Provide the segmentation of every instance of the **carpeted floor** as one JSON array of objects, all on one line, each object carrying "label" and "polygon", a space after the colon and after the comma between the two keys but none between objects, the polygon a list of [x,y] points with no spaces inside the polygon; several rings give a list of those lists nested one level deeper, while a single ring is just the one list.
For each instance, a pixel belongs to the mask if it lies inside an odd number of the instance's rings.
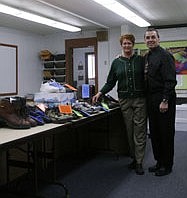
[{"label": "carpeted floor", "polygon": [[[150,144],[150,140],[148,138],[147,145],[146,154],[144,164],[145,171],[145,175],[141,176],[134,173],[134,171],[130,171],[127,169],[127,165],[130,161],[130,159],[126,157],[120,156],[119,160],[116,160],[115,156],[110,154],[104,155],[99,155],[91,159],[84,162],[80,165],[75,163],[73,168],[66,174],[63,173],[63,163],[58,165],[58,169],[59,175],[62,170],[63,176],[58,178],[66,185],[68,189],[70,194],[70,198],[151,198],[166,198],[164,197],[173,198],[187,198],[187,176],[186,172],[187,168],[187,132],[176,132],[175,141],[175,162],[172,174],[162,177],[157,177],[152,174],[148,172],[148,167],[155,163],[153,159],[152,152]],[[43,194],[49,195],[54,193],[52,189],[48,188],[44,188],[42,191]]]},{"label": "carpeted floor", "polygon": [[[175,162],[172,174],[162,177],[156,177],[152,174],[148,172],[148,167],[154,164],[151,147],[149,138],[147,142],[146,154],[144,163],[145,173],[143,176],[137,175],[134,172],[127,169],[127,165],[130,161],[130,159],[121,155],[117,161],[115,154],[101,154],[88,159],[71,161],[71,163],[62,161],[58,162],[57,170],[58,180],[65,184],[69,192],[69,198],[151,198],[186,198],[187,196],[187,132],[176,132],[175,141]],[[62,198],[64,194],[63,189],[58,186],[45,184],[41,187],[39,193],[42,197],[51,198]],[[0,198],[4,198],[2,194]]]}]

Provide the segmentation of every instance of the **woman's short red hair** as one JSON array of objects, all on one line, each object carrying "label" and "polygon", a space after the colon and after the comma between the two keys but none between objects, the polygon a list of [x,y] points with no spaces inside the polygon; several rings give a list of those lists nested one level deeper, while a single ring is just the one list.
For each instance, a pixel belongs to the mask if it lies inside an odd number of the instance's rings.
[{"label": "woman's short red hair", "polygon": [[135,38],[133,34],[123,34],[125,35],[121,35],[120,40],[120,44],[122,45],[124,39],[126,39],[130,40],[133,44],[134,46],[135,42]]}]

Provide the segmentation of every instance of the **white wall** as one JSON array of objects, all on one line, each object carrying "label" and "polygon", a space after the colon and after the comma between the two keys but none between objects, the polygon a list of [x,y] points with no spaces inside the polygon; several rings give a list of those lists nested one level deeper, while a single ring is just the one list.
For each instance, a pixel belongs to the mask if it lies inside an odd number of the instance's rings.
[{"label": "white wall", "polygon": [[[0,33],[1,43],[16,45],[18,46],[18,95],[24,95],[28,93],[34,93],[38,91],[40,86],[42,77],[41,72],[41,62],[39,58],[39,53],[43,45],[41,36],[40,36],[33,34],[27,32],[19,31],[12,29],[0,27]],[[2,87],[3,83],[0,78],[0,83]]]},{"label": "white wall", "polygon": [[89,37],[96,37],[96,32],[94,31],[86,31],[88,32],[83,31],[82,32],[72,33],[58,33],[50,35],[44,36],[43,39],[44,45],[44,49],[50,49],[50,51],[54,54],[65,53],[65,40],[68,39],[84,38]]},{"label": "white wall", "polygon": [[109,55],[109,42],[107,41],[103,41],[105,42],[98,42],[98,89],[101,89],[104,84],[106,81],[106,80],[110,66]]},{"label": "white wall", "polygon": [[[109,41],[102,42],[98,42],[98,71],[99,75],[98,80],[98,86],[100,90],[106,81],[107,76],[109,72],[112,61],[116,58],[117,55],[121,54],[121,48],[119,40],[121,33],[121,29],[119,28],[121,27],[117,28],[110,29],[108,33],[109,33],[108,38],[109,36]],[[109,93],[111,96],[117,99],[117,96],[116,85],[115,88],[111,91]]]}]

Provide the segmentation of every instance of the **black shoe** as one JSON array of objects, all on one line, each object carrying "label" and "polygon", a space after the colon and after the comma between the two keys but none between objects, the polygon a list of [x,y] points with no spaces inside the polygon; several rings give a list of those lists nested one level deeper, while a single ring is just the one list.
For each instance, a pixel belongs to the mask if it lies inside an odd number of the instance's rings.
[{"label": "black shoe", "polygon": [[164,176],[169,174],[173,171],[172,170],[171,168],[166,168],[162,167],[155,172],[155,176]]},{"label": "black shoe", "polygon": [[128,169],[135,169],[136,167],[136,160],[134,160],[129,164],[128,165]]},{"label": "black shoe", "polygon": [[135,171],[137,175],[143,175],[144,174],[144,170],[143,169],[142,164],[136,164],[136,166]]},{"label": "black shoe", "polygon": [[157,164],[148,168],[148,171],[151,172],[155,172],[160,169],[160,166],[158,162]]}]

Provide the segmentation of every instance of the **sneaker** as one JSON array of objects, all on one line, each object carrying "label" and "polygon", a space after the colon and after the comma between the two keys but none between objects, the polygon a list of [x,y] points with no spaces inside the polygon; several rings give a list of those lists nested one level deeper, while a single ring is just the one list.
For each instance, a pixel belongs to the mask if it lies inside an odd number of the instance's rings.
[{"label": "sneaker", "polygon": [[128,165],[128,169],[135,169],[136,167],[136,160],[134,160],[129,164]]},{"label": "sneaker", "polygon": [[54,87],[58,88],[59,92],[66,92],[66,91],[65,87],[58,82],[57,82],[53,79],[52,78],[49,82],[49,85]]},{"label": "sneaker", "polygon": [[52,86],[48,83],[50,82],[45,82],[47,83],[42,83],[40,88],[40,92],[56,93],[59,92],[59,88],[54,86]]},{"label": "sneaker", "polygon": [[137,175],[143,175],[144,174],[144,170],[143,169],[142,164],[136,164],[136,166],[135,171]]}]

